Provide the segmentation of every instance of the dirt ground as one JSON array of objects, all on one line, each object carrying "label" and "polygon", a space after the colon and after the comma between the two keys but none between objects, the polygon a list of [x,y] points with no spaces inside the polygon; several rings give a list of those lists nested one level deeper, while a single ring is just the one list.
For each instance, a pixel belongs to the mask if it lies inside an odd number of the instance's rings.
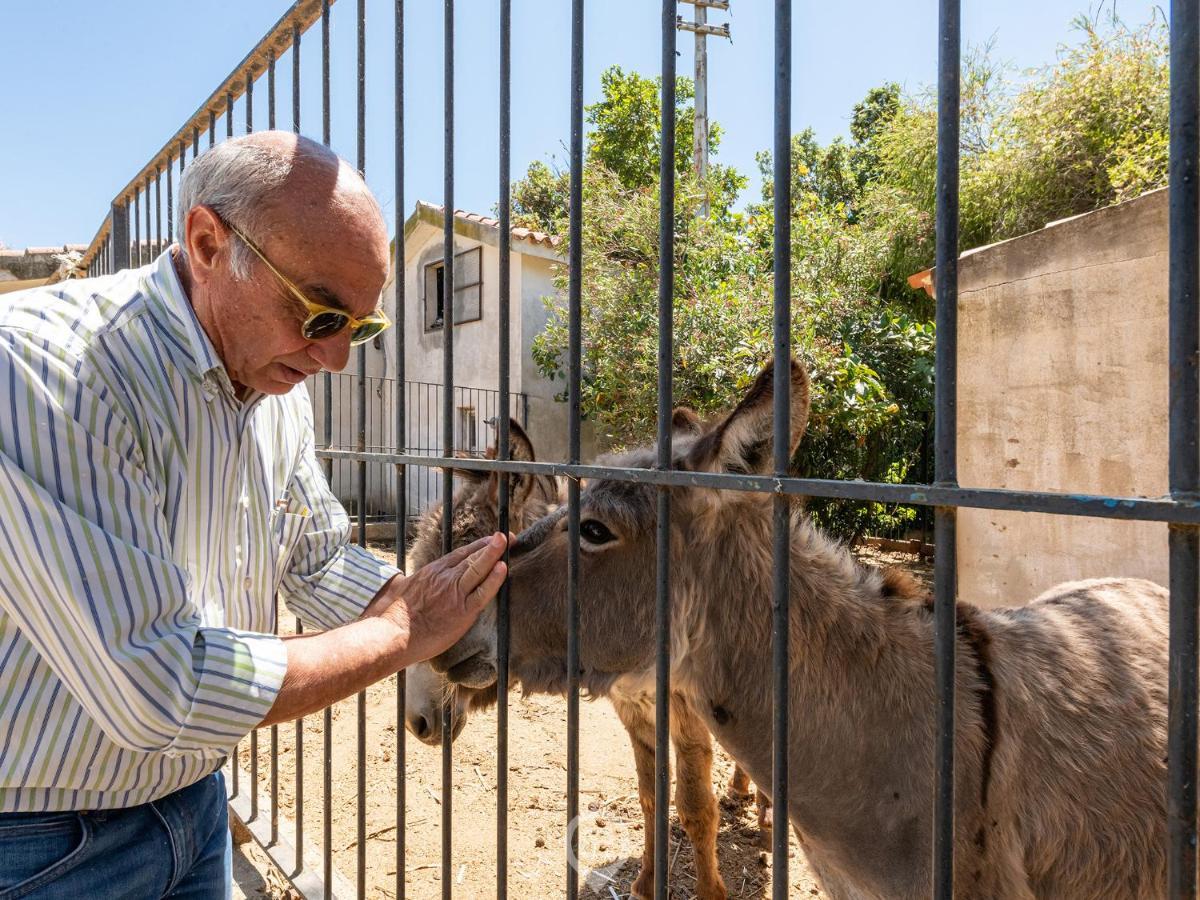
[{"label": "dirt ground", "polygon": [[[563,896],[566,870],[566,702],[559,697],[514,697],[509,714],[509,894],[515,898],[549,898]],[[625,900],[638,870],[643,843],[643,828],[628,737],[607,701],[580,703],[580,897]],[[453,746],[453,850],[451,874],[456,898],[494,897],[496,857],[496,712],[475,714]],[[366,897],[396,897],[397,728],[396,680],[391,678],[366,693]],[[418,900],[440,897],[441,822],[443,801],[441,748],[427,747],[406,734],[405,896]],[[357,698],[336,705],[332,712],[332,864],[353,885],[357,874]],[[742,805],[722,800],[718,854],[730,898],[770,897],[771,871],[769,848],[760,847],[753,803]],[[323,786],[324,721],[320,714],[303,721],[304,836],[310,850],[305,867],[320,872],[325,809]],[[296,820],[296,729],[290,725],[279,728],[279,815]],[[695,882],[691,847],[672,813],[671,898],[692,898]],[[792,838],[789,896],[797,899],[823,896]],[[259,816],[269,816],[269,732],[259,735]],[[899,564],[928,581],[928,564],[913,556],[866,550],[860,554],[876,564]],[[716,747],[713,788],[722,796],[734,768],[731,759]],[[250,769],[249,741],[244,741],[239,755],[243,774]],[[372,548],[387,559],[387,549]]]}]

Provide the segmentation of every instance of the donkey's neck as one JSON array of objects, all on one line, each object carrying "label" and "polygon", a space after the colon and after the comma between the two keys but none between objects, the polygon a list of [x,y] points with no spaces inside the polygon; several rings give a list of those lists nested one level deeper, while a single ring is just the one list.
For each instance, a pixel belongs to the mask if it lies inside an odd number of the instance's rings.
[{"label": "donkey's neck", "polygon": [[[789,722],[790,817],[812,843],[835,848],[861,838],[866,846],[886,835],[891,847],[922,839],[909,798],[919,797],[922,809],[929,797],[921,768],[911,761],[931,741],[932,691],[931,627],[919,601],[891,596],[882,572],[858,564],[847,549],[825,537],[797,512],[791,526]],[[720,546],[722,552],[702,554],[703,562],[690,561],[696,578],[681,586],[679,616],[690,632],[688,651],[678,666],[678,681],[721,742],[762,786],[770,783],[773,709],[771,613],[773,565],[770,516],[755,508],[755,515],[712,526],[722,533],[695,536],[695,546]]]}]

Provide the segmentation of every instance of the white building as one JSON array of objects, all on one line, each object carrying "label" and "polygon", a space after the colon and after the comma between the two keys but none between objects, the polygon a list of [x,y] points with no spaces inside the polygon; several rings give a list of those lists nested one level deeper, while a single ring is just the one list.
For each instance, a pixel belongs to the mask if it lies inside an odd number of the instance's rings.
[{"label": "white building", "polygon": [[[457,210],[455,215],[454,340],[454,435],[456,451],[481,454],[494,442],[499,400],[499,223],[493,218]],[[403,311],[397,311],[395,271],[384,287],[384,304],[398,326],[403,318],[405,349],[406,444],[408,451],[439,457],[442,449],[442,389],[445,298],[442,293],[444,222],[442,207],[419,201],[403,227],[405,270]],[[554,281],[565,265],[558,236],[516,227],[510,233],[510,412],[528,429],[541,461],[566,461],[568,430],[566,404],[555,398],[565,392],[566,382],[545,379],[532,359],[532,343],[550,318],[544,299],[559,293]],[[396,332],[388,331],[367,348],[368,401],[366,445],[371,450],[393,450],[396,446],[395,378],[397,370]],[[333,378],[331,447],[353,449],[357,439],[357,354],[353,354],[345,372]],[[393,470],[371,465],[368,480],[368,513],[387,515],[394,510],[395,487]],[[412,514],[440,495],[440,472],[413,466],[408,473],[408,509]],[[352,463],[335,465],[333,488],[349,509],[356,508]],[[318,446],[324,441],[324,376],[317,376],[308,387],[313,397]],[[584,422],[583,459],[594,456],[594,439]]]}]

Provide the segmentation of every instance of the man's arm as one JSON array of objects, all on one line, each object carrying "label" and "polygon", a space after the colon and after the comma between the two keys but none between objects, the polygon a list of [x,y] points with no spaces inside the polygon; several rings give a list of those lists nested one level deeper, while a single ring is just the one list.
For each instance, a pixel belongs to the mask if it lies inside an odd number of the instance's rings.
[{"label": "man's arm", "polygon": [[450,647],[469,628],[488,601],[496,594],[507,573],[502,559],[506,539],[498,534],[454,551],[408,577],[397,575],[377,594],[361,618],[330,631],[286,637],[287,671],[272,708],[260,723],[260,727],[281,723],[318,711],[414,663],[425,660]]}]

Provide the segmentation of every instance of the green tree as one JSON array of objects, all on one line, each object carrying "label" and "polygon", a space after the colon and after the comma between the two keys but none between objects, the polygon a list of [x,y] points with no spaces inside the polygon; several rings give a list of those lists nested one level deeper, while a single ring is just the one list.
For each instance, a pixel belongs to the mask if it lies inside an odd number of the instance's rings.
[{"label": "green tree", "polygon": [[[586,166],[601,166],[613,174],[624,189],[651,189],[658,183],[661,154],[661,78],[648,78],[614,65],[601,74],[601,99],[585,108],[585,120],[590,127]],[[512,184],[513,221],[516,225],[564,234],[569,201],[569,172],[537,160],[529,165],[524,177]],[[676,82],[676,174],[686,177],[693,169],[692,146],[694,83],[681,75]],[[743,176],[728,167],[714,165],[707,186],[712,193],[713,216],[726,216],[746,182]],[[718,154],[722,132],[718,123],[710,123],[709,153]]]},{"label": "green tree", "polygon": [[[896,481],[922,480],[920,449],[931,420],[934,333],[931,300],[908,287],[906,277],[933,264],[936,98],[927,90],[909,96],[889,83],[873,90],[854,108],[850,139],[822,145],[806,130],[791,140],[793,346],[807,361],[814,381],[809,431],[793,464],[805,476]],[[960,246],[963,250],[1039,228],[1048,221],[1103,206],[1166,183],[1166,37],[1161,23],[1130,30],[1115,18],[1079,21],[1081,40],[1016,87],[987,47],[967,53],[962,83]],[[588,111],[595,135],[584,173],[583,266],[583,410],[617,445],[654,439],[656,410],[658,249],[658,85],[633,73],[611,70],[602,100]],[[708,415],[732,404],[771,351],[773,183],[769,153],[757,157],[764,178],[762,200],[737,213],[734,206],[740,175],[719,167],[700,185],[690,167],[690,118],[681,115],[674,254],[675,400]],[[901,527],[915,516],[912,509],[812,501],[809,511],[837,534],[847,537]],[[563,379],[567,342],[565,309],[552,297],[550,323],[535,342],[534,357],[546,375]],[[561,221],[566,206],[539,199],[564,191],[539,169],[529,195]],[[695,215],[705,194],[721,198],[708,218]]]},{"label": "green tree", "polygon": [[569,183],[568,173],[553,168],[540,161],[535,161],[530,164],[524,177],[511,185],[512,225],[553,233],[558,230],[561,222],[565,221],[568,211]]}]

